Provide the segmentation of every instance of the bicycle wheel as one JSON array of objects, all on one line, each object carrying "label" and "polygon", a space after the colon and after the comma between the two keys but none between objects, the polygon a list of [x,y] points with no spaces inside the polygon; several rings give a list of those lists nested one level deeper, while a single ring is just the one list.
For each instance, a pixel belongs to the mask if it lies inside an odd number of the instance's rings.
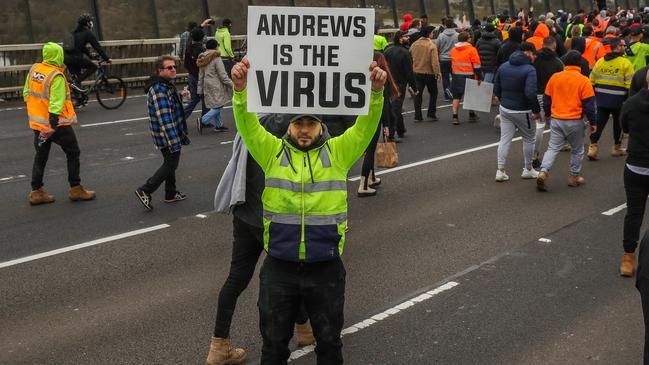
[{"label": "bicycle wheel", "polygon": [[98,101],[101,106],[107,109],[115,109],[121,106],[126,99],[127,93],[126,86],[122,79],[112,76],[104,77],[100,82],[97,83],[95,92]]}]

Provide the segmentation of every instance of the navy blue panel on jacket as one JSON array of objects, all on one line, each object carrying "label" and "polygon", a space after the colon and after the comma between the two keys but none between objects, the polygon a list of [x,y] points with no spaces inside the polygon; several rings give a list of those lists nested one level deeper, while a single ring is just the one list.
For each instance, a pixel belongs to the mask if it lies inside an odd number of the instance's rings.
[{"label": "navy blue panel on jacket", "polygon": [[507,109],[517,111],[523,111],[530,110],[534,113],[539,113],[540,109],[536,94],[537,92],[537,82],[536,69],[531,65],[532,59],[525,54],[517,50],[510,56],[509,61],[500,66],[497,71],[494,82],[494,93],[500,100],[501,105]]}]

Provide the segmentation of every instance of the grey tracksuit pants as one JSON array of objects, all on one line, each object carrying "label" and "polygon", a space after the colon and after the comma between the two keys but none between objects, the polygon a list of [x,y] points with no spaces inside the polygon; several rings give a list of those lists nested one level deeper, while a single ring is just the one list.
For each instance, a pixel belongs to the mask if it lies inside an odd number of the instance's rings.
[{"label": "grey tracksuit pants", "polygon": [[545,114],[543,111],[543,94],[541,94],[536,96],[539,103],[540,109],[541,107],[540,119],[536,121],[535,140],[535,146],[534,153],[540,158],[541,149],[541,145],[543,141],[543,136],[545,128]]},{"label": "grey tracksuit pants", "polygon": [[572,176],[576,176],[580,174],[582,166],[582,162],[584,155],[584,140],[585,124],[583,120],[562,120],[551,118],[551,128],[548,150],[545,152],[541,167],[541,171],[550,171],[561,149],[566,141],[571,145],[570,172]]},{"label": "grey tracksuit pants", "polygon": [[505,169],[506,161],[515,131],[518,129],[522,135],[523,145],[523,154],[525,167],[530,166],[532,162],[535,144],[535,136],[536,124],[532,117],[531,112],[521,112],[513,113],[500,108],[501,124],[500,130],[501,134],[497,155],[498,169]]}]

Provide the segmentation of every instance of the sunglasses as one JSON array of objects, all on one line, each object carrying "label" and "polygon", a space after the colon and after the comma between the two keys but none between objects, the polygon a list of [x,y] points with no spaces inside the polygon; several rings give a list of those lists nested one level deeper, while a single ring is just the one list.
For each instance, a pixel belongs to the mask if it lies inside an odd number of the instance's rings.
[{"label": "sunglasses", "polygon": [[170,66],[164,67],[164,69],[168,70],[172,71],[170,70],[175,70],[178,68],[174,65],[172,65]]}]

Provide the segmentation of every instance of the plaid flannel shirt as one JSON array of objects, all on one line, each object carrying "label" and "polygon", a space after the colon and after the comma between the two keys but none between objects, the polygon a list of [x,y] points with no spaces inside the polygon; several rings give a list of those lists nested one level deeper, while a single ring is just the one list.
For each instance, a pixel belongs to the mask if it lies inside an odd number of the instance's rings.
[{"label": "plaid flannel shirt", "polygon": [[191,142],[187,136],[187,127],[184,115],[183,105],[177,92],[173,85],[160,82],[153,85],[147,93],[147,100],[150,123],[149,129],[152,135],[154,144],[157,149],[169,148],[172,153],[177,152],[181,150],[181,145],[187,145]]}]

